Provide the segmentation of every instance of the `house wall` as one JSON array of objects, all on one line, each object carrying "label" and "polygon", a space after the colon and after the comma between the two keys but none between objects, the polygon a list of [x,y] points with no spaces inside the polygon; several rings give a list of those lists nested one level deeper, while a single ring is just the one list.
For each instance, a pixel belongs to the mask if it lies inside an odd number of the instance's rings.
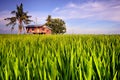
[{"label": "house wall", "polygon": [[47,28],[43,27],[27,27],[26,29],[27,33],[40,34],[51,34],[51,30]]}]

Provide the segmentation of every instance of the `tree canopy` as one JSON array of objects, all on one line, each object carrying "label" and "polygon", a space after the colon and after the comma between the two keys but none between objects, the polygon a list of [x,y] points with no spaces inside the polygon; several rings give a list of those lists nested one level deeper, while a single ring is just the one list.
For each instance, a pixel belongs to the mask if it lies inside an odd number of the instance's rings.
[{"label": "tree canopy", "polygon": [[48,21],[44,24],[47,26],[51,28],[53,34],[62,34],[66,32],[66,27],[65,23],[62,19],[58,18],[53,18],[55,19],[51,18],[51,15],[48,15],[48,17],[46,21]]}]

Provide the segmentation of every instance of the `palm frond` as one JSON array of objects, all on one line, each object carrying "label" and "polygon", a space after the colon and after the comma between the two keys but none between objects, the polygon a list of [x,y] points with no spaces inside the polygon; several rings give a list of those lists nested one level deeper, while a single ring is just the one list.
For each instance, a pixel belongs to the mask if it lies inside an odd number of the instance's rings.
[{"label": "palm frond", "polygon": [[31,20],[28,19],[23,21],[25,24],[30,24],[28,23],[33,22],[33,20]]},{"label": "palm frond", "polygon": [[19,19],[19,15],[17,11],[16,14],[16,18]]},{"label": "palm frond", "polygon": [[11,27],[11,33],[14,29],[14,26]]},{"label": "palm frond", "polygon": [[5,25],[7,26],[14,26],[18,23],[14,22],[10,22]]},{"label": "palm frond", "polygon": [[7,18],[3,19],[6,20],[11,21],[7,24],[6,25],[6,26],[13,25],[13,26],[16,25],[16,21],[17,21],[16,17],[10,17],[12,18]]},{"label": "palm frond", "polygon": [[10,20],[12,18],[6,18],[3,20]]},{"label": "palm frond", "polygon": [[15,9],[14,11],[11,11],[11,14],[16,14],[16,13]]},{"label": "palm frond", "polygon": [[23,12],[23,4],[21,2],[20,8]]},{"label": "palm frond", "polygon": [[27,16],[27,18],[31,18],[33,16]]},{"label": "palm frond", "polygon": [[12,24],[12,22],[10,22],[5,25],[8,26]]}]

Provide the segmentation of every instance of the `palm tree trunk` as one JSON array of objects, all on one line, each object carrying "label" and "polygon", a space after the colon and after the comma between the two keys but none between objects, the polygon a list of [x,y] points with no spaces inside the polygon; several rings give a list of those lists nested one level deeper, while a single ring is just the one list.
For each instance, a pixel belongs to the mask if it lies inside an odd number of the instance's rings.
[{"label": "palm tree trunk", "polygon": [[22,32],[23,25],[22,24],[22,20],[19,20],[18,32],[18,34],[21,34]]}]

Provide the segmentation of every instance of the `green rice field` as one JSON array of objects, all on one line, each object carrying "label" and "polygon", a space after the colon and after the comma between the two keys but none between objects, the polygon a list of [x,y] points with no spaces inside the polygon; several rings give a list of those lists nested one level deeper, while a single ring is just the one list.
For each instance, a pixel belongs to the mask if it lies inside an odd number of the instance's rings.
[{"label": "green rice field", "polygon": [[2,35],[1,33],[0,38],[0,80],[120,80],[120,35]]}]

